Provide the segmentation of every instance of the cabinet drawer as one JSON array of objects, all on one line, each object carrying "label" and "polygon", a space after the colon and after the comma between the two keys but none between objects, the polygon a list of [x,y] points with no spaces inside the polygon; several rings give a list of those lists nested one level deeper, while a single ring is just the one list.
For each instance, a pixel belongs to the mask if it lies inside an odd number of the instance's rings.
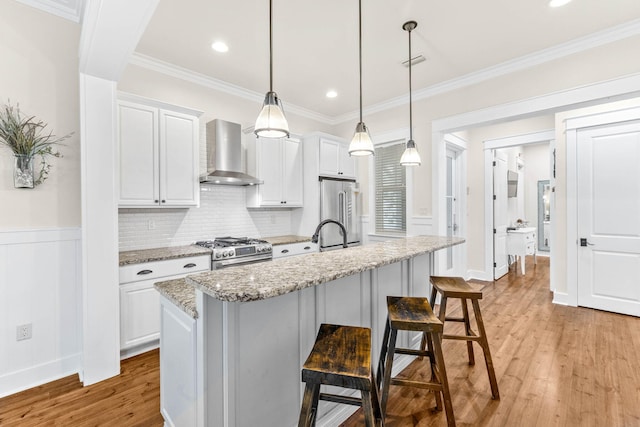
[{"label": "cabinet drawer", "polygon": [[533,255],[535,252],[535,242],[531,241],[526,244],[526,249],[525,253],[528,255]]},{"label": "cabinet drawer", "polygon": [[120,284],[144,280],[151,280],[173,275],[188,274],[210,270],[211,257],[208,254],[196,257],[189,257],[167,260],[121,266],[119,270],[119,282]]},{"label": "cabinet drawer", "polygon": [[297,243],[273,246],[273,257],[274,259],[290,256],[318,252],[318,244],[309,242],[301,242]]}]

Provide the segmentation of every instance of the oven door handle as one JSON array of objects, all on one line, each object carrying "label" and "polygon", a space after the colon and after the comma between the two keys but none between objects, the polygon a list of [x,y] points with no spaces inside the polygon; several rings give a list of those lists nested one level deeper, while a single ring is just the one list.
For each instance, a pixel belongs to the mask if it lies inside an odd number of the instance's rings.
[{"label": "oven door handle", "polygon": [[232,260],[221,261],[217,260],[212,263],[212,269],[214,270],[222,268],[229,267],[237,265],[242,266],[272,260],[272,256],[266,256],[264,257],[251,259],[251,260],[244,259]]}]

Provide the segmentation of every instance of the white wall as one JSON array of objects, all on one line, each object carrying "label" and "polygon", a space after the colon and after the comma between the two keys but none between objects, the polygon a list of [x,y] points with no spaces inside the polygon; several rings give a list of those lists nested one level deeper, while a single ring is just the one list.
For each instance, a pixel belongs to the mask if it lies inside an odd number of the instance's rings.
[{"label": "white wall", "polygon": [[[0,231],[0,397],[78,372],[81,366],[81,348],[80,343],[81,325],[80,258],[80,231],[77,227],[27,231]],[[32,339],[16,342],[16,326],[32,324]]]},{"label": "white wall", "polygon": [[[0,145],[0,396],[4,395],[78,372],[81,367],[80,229],[79,77],[78,72],[78,51],[80,28],[78,24],[37,10],[13,0],[0,0],[0,83],[1,105],[10,100],[13,105],[19,104],[23,113],[32,115],[48,124],[47,129],[60,136],[74,132],[59,150],[64,157],[51,159],[52,168],[48,180],[33,189],[14,189],[13,184],[13,154]],[[16,326],[32,323],[32,339],[16,342]]]},{"label": "white wall", "polygon": [[[525,196],[524,200],[525,208],[525,216],[529,222],[529,226],[538,227],[538,181],[550,179],[550,152],[549,143],[529,145],[523,147],[524,171],[524,188]],[[538,229],[538,235],[542,235],[544,230]]]},{"label": "white wall", "polygon": [[78,24],[37,10],[12,0],[0,0],[0,59],[0,105],[10,100],[12,105],[19,104],[22,112],[34,116],[48,124],[47,129],[60,136],[73,132],[72,138],[65,141],[64,146],[59,148],[64,158],[52,158],[52,168],[48,180],[34,189],[13,189],[13,153],[0,144],[0,230],[45,227],[76,227],[80,225],[80,191],[78,51],[80,28]]}]

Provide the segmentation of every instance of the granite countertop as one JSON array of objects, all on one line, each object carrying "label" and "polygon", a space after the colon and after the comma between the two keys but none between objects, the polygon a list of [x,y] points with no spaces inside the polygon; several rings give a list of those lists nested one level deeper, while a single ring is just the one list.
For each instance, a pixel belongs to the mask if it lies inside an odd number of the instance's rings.
[{"label": "granite countertop", "polygon": [[211,249],[202,247],[195,245],[187,245],[183,246],[178,246],[139,250],[123,251],[119,253],[119,266],[149,262],[158,261],[181,258],[194,256],[207,255],[211,255]]},{"label": "granite countertop", "polygon": [[194,287],[186,283],[184,278],[182,279],[177,279],[155,283],[154,286],[158,291],[162,295],[174,303],[178,307],[191,317],[195,319],[199,316],[196,309],[195,295],[195,291]]},{"label": "granite countertop", "polygon": [[267,299],[393,263],[408,259],[412,257],[463,243],[465,239],[434,236],[416,236],[332,251],[308,254],[303,257],[288,257],[266,262],[233,267],[191,275],[186,278],[186,282],[215,298],[223,301],[242,302]]},{"label": "granite countertop", "polygon": [[305,242],[311,242],[311,236],[283,235],[285,236],[279,236],[265,237],[261,238],[272,244],[273,246]]}]

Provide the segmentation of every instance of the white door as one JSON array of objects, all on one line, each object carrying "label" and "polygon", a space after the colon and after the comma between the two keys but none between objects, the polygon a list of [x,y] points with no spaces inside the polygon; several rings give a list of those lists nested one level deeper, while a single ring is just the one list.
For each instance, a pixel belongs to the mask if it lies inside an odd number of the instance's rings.
[{"label": "white door", "polygon": [[578,131],[577,148],[578,264],[578,305],[636,316],[640,316],[640,211],[640,133],[640,121],[624,124],[615,124]]},{"label": "white door", "polygon": [[285,138],[282,142],[282,154],[283,158],[282,169],[283,176],[282,181],[283,200],[286,201],[288,206],[303,206],[303,180],[301,179],[303,175],[302,166],[302,147],[300,141]]},{"label": "white door", "polygon": [[508,269],[508,258],[506,244],[508,217],[507,182],[507,154],[494,150],[493,175],[493,201],[494,257],[494,280],[498,279],[507,273]]},{"label": "white door", "polygon": [[[451,149],[447,149],[446,154],[446,202],[447,224],[447,237],[459,236],[459,222],[460,218],[459,207],[459,190],[458,157],[459,153]],[[446,269],[443,273],[444,276],[455,275],[455,266],[458,264],[455,259],[460,247],[457,245],[452,247],[447,248],[445,265]]]}]

